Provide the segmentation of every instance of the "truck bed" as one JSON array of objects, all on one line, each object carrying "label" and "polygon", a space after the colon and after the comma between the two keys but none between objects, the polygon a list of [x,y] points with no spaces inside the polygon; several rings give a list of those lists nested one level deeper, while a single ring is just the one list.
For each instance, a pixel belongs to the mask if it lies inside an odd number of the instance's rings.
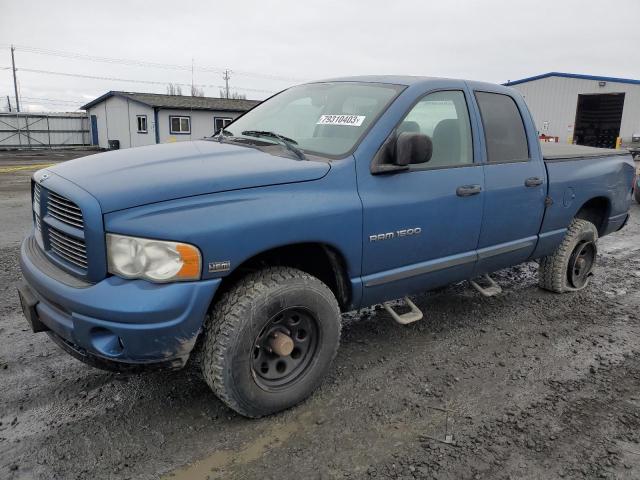
[{"label": "truck bed", "polygon": [[567,159],[588,158],[609,156],[616,155],[630,155],[629,151],[622,149],[608,149],[577,145],[552,143],[548,142],[541,142],[542,153],[544,160],[558,160]]},{"label": "truck bed", "polygon": [[545,211],[537,253],[540,257],[550,254],[562,238],[566,229],[578,211],[591,200],[596,199],[595,202],[604,202],[606,206],[606,217],[598,224],[600,236],[616,231],[623,225],[627,218],[630,200],[631,180],[634,168],[629,151],[621,149],[607,149],[583,146],[555,144],[540,142],[548,179],[547,197],[552,200]]}]

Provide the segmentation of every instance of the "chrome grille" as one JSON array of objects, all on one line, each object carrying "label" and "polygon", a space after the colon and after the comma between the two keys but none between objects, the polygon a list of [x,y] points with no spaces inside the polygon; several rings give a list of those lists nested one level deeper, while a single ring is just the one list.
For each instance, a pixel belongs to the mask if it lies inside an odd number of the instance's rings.
[{"label": "chrome grille", "polygon": [[33,196],[33,201],[34,209],[39,215],[39,208],[35,208],[40,206],[41,189],[40,185],[36,183],[34,183]]},{"label": "chrome grille", "polygon": [[86,245],[83,240],[71,237],[64,233],[50,226],[48,228],[48,235],[51,251],[63,259],[81,268],[86,269],[88,265],[87,260]]},{"label": "chrome grille", "polygon": [[41,211],[41,206],[40,202],[41,196],[41,189],[40,184],[34,183],[33,190],[33,202],[32,209],[33,207],[35,230],[35,235],[41,246],[43,243],[42,236]]},{"label": "chrome grille", "polygon": [[[33,192],[33,203],[36,237],[43,248],[53,257],[86,271],[88,267],[87,251],[85,242],[80,233],[76,234],[76,230],[84,230],[84,223],[81,209],[72,201],[61,195],[34,183]],[[52,218],[74,229],[63,228],[57,223],[53,225]],[[40,202],[45,202],[41,209]]]},{"label": "chrome grille", "polygon": [[48,190],[47,209],[47,213],[52,217],[64,223],[80,229],[84,229],[84,225],[82,213],[80,209],[76,204],[62,196]]}]

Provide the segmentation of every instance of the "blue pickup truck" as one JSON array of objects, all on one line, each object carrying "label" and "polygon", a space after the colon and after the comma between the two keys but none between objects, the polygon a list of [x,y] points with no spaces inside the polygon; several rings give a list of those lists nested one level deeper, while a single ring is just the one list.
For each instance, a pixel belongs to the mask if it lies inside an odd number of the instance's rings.
[{"label": "blue pickup truck", "polygon": [[[421,319],[422,313],[407,296],[467,279],[484,295],[496,295],[501,289],[489,276],[490,272],[539,258],[541,288],[560,293],[584,289],[594,271],[597,238],[621,229],[628,219],[634,173],[631,157],[625,152],[560,146],[543,154],[527,105],[515,90],[492,84],[450,79],[387,76],[346,78],[298,85],[271,97],[208,139],[102,153],[50,167],[33,174],[32,188],[34,230],[21,246],[21,265],[25,281],[18,288],[24,313],[35,332],[46,331],[63,350],[95,366],[126,371],[183,366],[189,360],[197,362],[207,383],[224,403],[244,416],[257,417],[285,409],[305,399],[317,387],[336,354],[341,334],[341,313],[380,303],[402,325]],[[391,301],[404,298],[406,306]]]}]

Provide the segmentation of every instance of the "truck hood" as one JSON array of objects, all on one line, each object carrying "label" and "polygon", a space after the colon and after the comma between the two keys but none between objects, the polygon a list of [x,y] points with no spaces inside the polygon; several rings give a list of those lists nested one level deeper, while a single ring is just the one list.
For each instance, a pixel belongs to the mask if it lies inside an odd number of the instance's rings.
[{"label": "truck hood", "polygon": [[79,158],[46,169],[74,183],[94,196],[100,203],[103,213],[107,213],[146,204],[197,195],[248,188],[307,181],[318,179],[326,175],[330,168],[329,163],[314,161],[304,161],[273,155],[253,148],[210,141],[196,141],[159,145],[107,152]]}]

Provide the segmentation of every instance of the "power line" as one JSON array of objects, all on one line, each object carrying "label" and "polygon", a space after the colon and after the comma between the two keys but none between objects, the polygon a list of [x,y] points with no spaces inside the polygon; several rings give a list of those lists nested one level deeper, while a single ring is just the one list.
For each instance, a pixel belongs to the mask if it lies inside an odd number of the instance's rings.
[{"label": "power line", "polygon": [[[102,80],[154,85],[166,85],[170,83],[181,86],[190,87],[192,84],[174,82],[143,80],[101,76],[72,73],[35,69],[21,68],[20,71],[25,72],[61,76],[72,77],[96,80]],[[264,93],[274,93],[273,90],[258,89],[246,87],[238,86],[236,88],[240,90]],[[220,89],[225,87],[221,85],[205,84],[193,84],[197,87],[208,88],[215,88]]]},{"label": "power line", "polygon": [[[171,64],[113,57],[96,56],[92,55],[34,47],[24,46],[16,46],[15,49],[23,52],[48,56],[55,56],[73,59],[114,64],[121,64],[131,66],[138,66],[188,71],[192,69],[191,65]],[[237,75],[261,78],[290,82],[303,82],[307,80],[300,78],[240,70],[235,72]],[[193,67],[198,71],[217,73],[224,73],[225,69],[213,66],[197,65]],[[0,48],[7,48],[4,44]]]},{"label": "power line", "polygon": [[[72,105],[77,106],[87,103],[88,99],[77,100],[61,99],[57,99],[42,97],[35,97],[20,95],[20,98],[23,104],[29,105],[42,103],[52,105],[58,105],[62,106],[66,104],[70,106]],[[9,99],[9,95],[5,98]]]},{"label": "power line", "polygon": [[53,103],[64,103],[75,104],[86,103],[89,101],[87,100],[71,100],[55,99],[39,97],[33,97],[21,95],[21,99],[25,99],[31,101],[39,101]]},{"label": "power line", "polygon": [[118,63],[133,66],[141,66],[183,70],[189,70],[191,66],[151,62],[111,57],[103,57],[84,54],[53,50],[34,47],[22,46],[17,46],[16,49],[24,52],[49,56],[55,56],[67,58],[85,60],[106,63]]}]

